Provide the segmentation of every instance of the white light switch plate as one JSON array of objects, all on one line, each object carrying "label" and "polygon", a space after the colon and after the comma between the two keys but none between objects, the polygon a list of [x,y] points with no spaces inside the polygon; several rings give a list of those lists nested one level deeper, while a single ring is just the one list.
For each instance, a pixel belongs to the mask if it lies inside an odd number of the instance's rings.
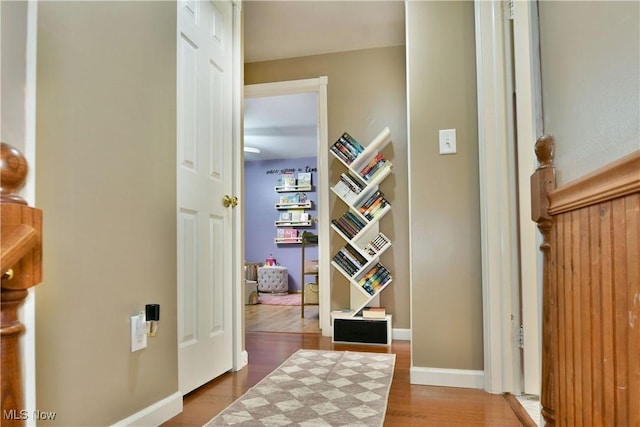
[{"label": "white light switch plate", "polygon": [[135,316],[131,316],[131,352],[134,352],[143,349],[147,347],[147,335],[145,329],[144,314],[140,314]]},{"label": "white light switch plate", "polygon": [[457,152],[456,141],[456,129],[448,129],[444,130],[439,130],[439,150],[440,154],[454,154]]}]

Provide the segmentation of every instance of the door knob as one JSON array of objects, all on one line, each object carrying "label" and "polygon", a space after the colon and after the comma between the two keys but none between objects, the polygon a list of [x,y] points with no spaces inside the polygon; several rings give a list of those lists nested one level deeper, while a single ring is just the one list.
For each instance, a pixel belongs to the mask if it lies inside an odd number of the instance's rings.
[{"label": "door knob", "polygon": [[232,196],[226,195],[223,198],[223,203],[224,207],[236,207],[238,204],[238,200],[236,196]]}]

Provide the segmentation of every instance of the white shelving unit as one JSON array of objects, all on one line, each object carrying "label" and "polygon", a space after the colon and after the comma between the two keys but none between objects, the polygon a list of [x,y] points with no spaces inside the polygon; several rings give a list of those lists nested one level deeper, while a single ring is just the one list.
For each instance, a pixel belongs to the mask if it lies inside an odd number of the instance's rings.
[{"label": "white shelving unit", "polygon": [[[378,301],[378,297],[383,290],[390,286],[393,280],[391,274],[380,262],[380,256],[391,247],[391,241],[379,229],[379,223],[392,208],[379,189],[379,185],[391,172],[392,164],[383,159],[380,152],[389,142],[390,133],[389,128],[385,128],[365,147],[351,159],[334,146],[331,151],[332,155],[347,168],[347,173],[341,175],[341,180],[332,187],[333,193],[348,206],[348,210],[342,216],[333,220],[331,226],[334,232],[345,241],[345,245],[333,258],[331,265],[350,281],[350,308],[333,312],[332,319],[349,320],[371,322],[371,319],[364,319],[359,316],[362,309]],[[360,330],[367,325],[358,325],[347,322],[333,323],[343,328],[352,328]],[[363,174],[367,165],[383,162],[373,173]],[[391,316],[387,315],[384,319],[378,320],[386,323],[387,332],[386,336],[390,338],[391,324]],[[348,336],[348,331],[342,329],[337,335],[334,328],[334,338]],[[365,334],[359,333],[364,336],[364,342],[368,342]],[[380,324],[371,326],[379,329]],[[391,342],[371,342],[388,344]]]},{"label": "white shelving unit", "polygon": [[[279,175],[277,184],[274,189],[276,193],[295,193],[297,194],[284,195],[280,196],[280,201],[274,204],[277,211],[289,211],[289,213],[280,212],[278,219],[273,222],[277,230],[277,234],[273,241],[277,244],[301,244],[301,239],[299,233],[298,228],[313,227],[313,220],[308,214],[304,215],[304,211],[313,208],[313,202],[307,199],[307,192],[313,191],[313,187],[310,173],[299,173],[297,179],[292,172],[291,174]],[[300,175],[306,175],[305,179],[299,179]]]}]

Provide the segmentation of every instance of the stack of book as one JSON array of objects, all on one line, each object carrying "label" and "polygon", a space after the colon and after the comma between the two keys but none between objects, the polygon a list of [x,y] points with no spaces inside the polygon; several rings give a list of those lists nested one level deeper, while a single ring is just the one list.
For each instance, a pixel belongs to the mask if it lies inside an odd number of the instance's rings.
[{"label": "stack of book", "polygon": [[357,283],[364,288],[370,295],[374,295],[377,291],[386,285],[392,278],[389,271],[383,266],[378,262],[374,267],[369,270]]},{"label": "stack of book", "polygon": [[383,158],[383,153],[379,153],[369,161],[359,172],[361,177],[366,181],[368,181],[372,179],[384,170],[384,168],[391,165],[391,163]]},{"label": "stack of book", "polygon": [[348,174],[342,173],[339,181],[335,184],[334,189],[335,192],[342,197],[345,201],[349,203],[355,199],[359,195],[363,188],[361,184],[355,180],[350,176]]},{"label": "stack of book", "polygon": [[363,248],[366,253],[372,256],[374,256],[380,252],[385,247],[390,244],[390,239],[383,234],[378,232],[378,235],[368,243]]},{"label": "stack of book", "polygon": [[348,244],[340,250],[333,258],[334,262],[339,265],[342,269],[350,275],[353,276],[365,265],[367,261],[358,251],[354,249],[351,245]]},{"label": "stack of book", "polygon": [[332,224],[340,231],[346,236],[351,239],[356,236],[365,225],[353,212],[347,211],[341,217],[332,220]]},{"label": "stack of book", "polygon": [[379,189],[366,199],[358,209],[363,216],[369,220],[371,220],[382,211],[383,208],[389,205],[388,201],[384,197],[384,195]]},{"label": "stack of book", "polygon": [[358,155],[364,151],[364,147],[354,138],[345,131],[342,136],[332,145],[331,150],[336,156],[342,160],[348,165],[352,163],[356,159]]},{"label": "stack of book", "polygon": [[379,319],[384,319],[386,316],[386,311],[384,307],[367,307],[362,310],[362,318]]}]

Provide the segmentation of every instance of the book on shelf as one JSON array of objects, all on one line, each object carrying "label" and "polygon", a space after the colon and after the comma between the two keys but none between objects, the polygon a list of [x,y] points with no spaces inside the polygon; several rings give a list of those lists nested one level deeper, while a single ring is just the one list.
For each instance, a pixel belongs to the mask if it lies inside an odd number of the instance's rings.
[{"label": "book on shelf", "polygon": [[277,182],[277,186],[286,189],[290,189],[295,188],[296,184],[296,179],[294,174],[292,173],[280,173],[278,176]]},{"label": "book on shelf", "polygon": [[347,164],[351,164],[364,150],[364,147],[354,138],[345,131],[331,147],[330,150],[335,154]]},{"label": "book on shelf", "polygon": [[391,276],[388,270],[383,266],[379,263],[378,263],[369,270],[366,274],[362,276],[358,282],[358,284],[364,288],[369,294],[373,295],[382,287],[391,280]]},{"label": "book on shelf", "polygon": [[279,203],[282,204],[298,204],[299,202],[299,198],[297,194],[293,194],[291,195],[281,195],[279,199]]},{"label": "book on shelf", "polygon": [[360,171],[360,175],[364,177],[365,176],[377,165],[383,160],[383,153],[379,153],[371,159]]},{"label": "book on shelf", "polygon": [[293,240],[297,240],[298,234],[298,230],[294,228],[279,228],[278,230],[277,228],[277,233],[276,237],[280,240],[290,241]]},{"label": "book on shelf", "polygon": [[386,316],[386,311],[385,307],[365,307],[362,311],[362,318],[380,319],[384,319]]},{"label": "book on shelf", "polygon": [[363,175],[363,178],[367,181],[369,181],[373,179],[379,174],[387,167],[391,165],[391,163],[390,162],[386,160],[382,160],[375,165],[366,175]]},{"label": "book on shelf", "polygon": [[367,261],[364,257],[355,250],[352,246],[348,244],[341,249],[338,253],[340,257],[347,260],[350,264],[356,268],[358,272]]},{"label": "book on shelf", "polygon": [[379,190],[377,190],[361,204],[358,210],[366,219],[370,220],[374,218],[383,208],[389,205],[388,201],[384,198],[384,194]]},{"label": "book on shelf", "polygon": [[382,233],[378,233],[378,235],[365,245],[363,249],[365,252],[371,256],[375,256],[378,253],[389,244],[390,244],[390,240]]},{"label": "book on shelf", "polygon": [[297,185],[300,187],[310,187],[311,185],[312,176],[311,172],[299,172],[297,176]]},{"label": "book on shelf", "polygon": [[279,216],[279,220],[282,221],[292,221],[292,211],[287,211],[285,212],[280,212]]},{"label": "book on shelf", "polygon": [[356,180],[348,174],[342,173],[338,182],[334,186],[334,190],[338,193],[345,198],[353,198],[359,194],[360,194],[363,189],[363,185]]},{"label": "book on shelf", "polygon": [[350,276],[354,276],[358,271],[357,267],[350,262],[344,255],[343,253],[339,252],[333,257],[333,261],[341,268]]},{"label": "book on shelf", "polygon": [[356,236],[364,226],[364,225],[353,213],[349,212],[345,212],[342,216],[336,219],[332,220],[333,224],[350,239]]},{"label": "book on shelf", "polygon": [[341,138],[354,148],[355,150],[358,154],[363,152],[364,151],[364,147],[353,137],[347,132],[344,132]]}]

